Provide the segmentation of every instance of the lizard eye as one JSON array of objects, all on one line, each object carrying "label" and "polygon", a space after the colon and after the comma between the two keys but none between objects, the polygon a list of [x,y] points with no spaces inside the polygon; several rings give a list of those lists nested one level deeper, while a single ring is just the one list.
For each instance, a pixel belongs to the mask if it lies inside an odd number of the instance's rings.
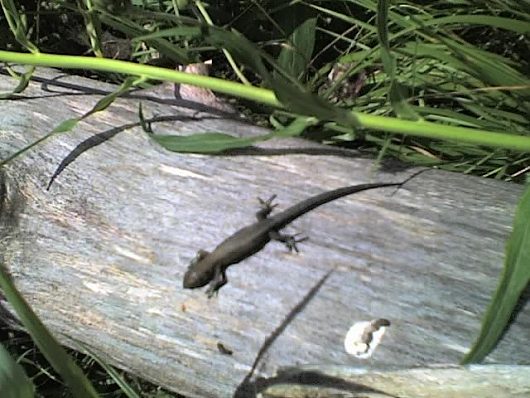
[{"label": "lizard eye", "polygon": [[192,261],[192,263],[196,263],[205,258],[209,253],[208,251],[203,250],[199,250],[196,254],[195,258]]},{"label": "lizard eye", "polygon": [[204,250],[199,250],[196,255],[190,262],[188,266],[188,270],[189,269],[197,265],[197,263],[198,263],[206,257],[208,256],[209,252]]}]

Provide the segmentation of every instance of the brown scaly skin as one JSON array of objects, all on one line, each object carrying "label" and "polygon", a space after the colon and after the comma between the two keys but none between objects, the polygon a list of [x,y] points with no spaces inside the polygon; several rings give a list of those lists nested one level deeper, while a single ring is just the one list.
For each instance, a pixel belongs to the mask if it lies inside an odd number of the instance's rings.
[{"label": "brown scaly skin", "polygon": [[298,251],[295,244],[305,239],[297,239],[293,236],[280,234],[279,231],[294,220],[315,208],[344,196],[350,195],[358,192],[385,187],[399,187],[425,170],[425,169],[412,175],[402,182],[390,183],[377,183],[348,186],[325,192],[307,199],[271,217],[268,217],[275,206],[271,204],[275,196],[266,201],[260,200],[262,207],[256,214],[258,221],[236,232],[221,243],[211,252],[200,250],[195,258],[190,264],[184,276],[183,287],[191,289],[201,287],[209,283],[206,293],[210,298],[228,281],[225,272],[229,266],[240,262],[261,250],[270,240],[277,240],[283,242],[291,250]]}]

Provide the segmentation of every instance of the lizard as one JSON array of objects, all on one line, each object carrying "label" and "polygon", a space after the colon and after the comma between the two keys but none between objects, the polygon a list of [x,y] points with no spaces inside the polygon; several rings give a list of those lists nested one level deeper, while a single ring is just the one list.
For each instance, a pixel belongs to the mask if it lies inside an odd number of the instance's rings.
[{"label": "lizard", "polygon": [[277,195],[274,195],[266,201],[258,198],[261,204],[261,208],[256,214],[257,222],[242,228],[224,240],[211,252],[199,250],[196,256],[191,262],[183,277],[183,287],[190,289],[202,287],[209,283],[206,293],[209,299],[223,286],[227,283],[226,270],[229,266],[240,262],[258,252],[273,239],[284,243],[290,251],[294,250],[298,252],[296,244],[308,238],[297,239],[295,235],[286,235],[278,232],[283,228],[301,216],[320,206],[342,197],[366,190],[388,187],[400,187],[414,177],[429,169],[423,169],[400,182],[376,183],[370,183],[343,187],[321,193],[302,201],[287,209],[273,216],[268,217],[277,204],[271,204]]}]

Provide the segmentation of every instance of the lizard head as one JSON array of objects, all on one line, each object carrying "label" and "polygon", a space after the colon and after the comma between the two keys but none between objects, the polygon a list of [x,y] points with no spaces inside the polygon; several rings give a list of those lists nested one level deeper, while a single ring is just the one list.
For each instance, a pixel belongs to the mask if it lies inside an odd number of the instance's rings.
[{"label": "lizard head", "polygon": [[203,266],[202,260],[203,260],[207,257],[209,253],[202,250],[197,253],[196,257],[192,260],[184,276],[183,281],[183,288],[196,288],[201,287],[205,285],[210,282],[213,277],[213,273],[214,271],[212,267]]},{"label": "lizard head", "polygon": [[212,272],[199,272],[196,270],[189,268],[186,272],[184,276],[183,283],[183,287],[191,289],[200,287],[204,286],[211,281],[212,277],[211,276]]}]

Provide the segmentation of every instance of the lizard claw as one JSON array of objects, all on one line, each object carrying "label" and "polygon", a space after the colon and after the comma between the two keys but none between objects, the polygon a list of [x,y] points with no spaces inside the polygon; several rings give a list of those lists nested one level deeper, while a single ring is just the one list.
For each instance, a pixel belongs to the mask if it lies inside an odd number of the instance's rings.
[{"label": "lizard claw", "polygon": [[264,199],[258,197],[258,200],[260,204],[260,209],[256,214],[257,219],[260,220],[266,219],[268,216],[277,205],[278,204],[272,204],[277,195],[273,194],[268,200],[262,200]]},{"label": "lizard claw", "polygon": [[297,243],[299,243],[305,241],[309,239],[310,238],[306,236],[299,238],[295,238],[299,235],[301,235],[302,234],[298,233],[291,236],[288,236],[284,242],[290,252],[294,251],[293,250],[297,253],[299,253],[298,246],[297,248]]},{"label": "lizard claw", "polygon": [[216,297],[218,296],[218,292],[219,290],[214,288],[213,286],[210,286],[205,292],[207,296],[208,299],[210,299],[215,296]]},{"label": "lizard claw", "polygon": [[215,273],[205,293],[206,293],[208,299],[210,299],[214,296],[217,296],[218,294],[219,289],[225,285],[228,281],[228,280],[224,271],[220,268],[216,268]]},{"label": "lizard claw", "polygon": [[261,208],[271,209],[277,206],[277,204],[272,205],[272,203],[277,196],[276,194],[273,194],[269,199],[265,200],[261,199],[263,198],[258,197],[258,200],[260,204]]}]

